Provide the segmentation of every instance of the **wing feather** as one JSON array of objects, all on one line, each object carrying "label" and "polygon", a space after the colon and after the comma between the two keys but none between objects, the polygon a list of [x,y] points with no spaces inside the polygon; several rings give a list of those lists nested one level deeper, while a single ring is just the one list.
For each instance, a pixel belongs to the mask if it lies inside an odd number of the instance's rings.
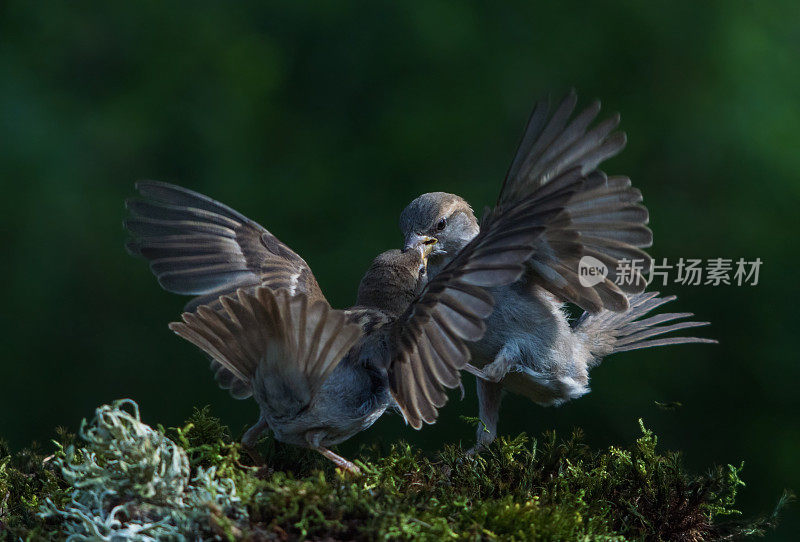
[{"label": "wing feather", "polygon": [[[597,167],[605,160],[618,154],[626,145],[626,134],[616,130],[620,121],[619,115],[613,115],[592,126],[600,111],[600,103],[595,101],[569,121],[577,102],[575,91],[570,91],[551,116],[546,100],[536,104],[521,142],[504,181],[498,200],[498,204],[507,204],[550,190],[559,190],[553,184],[573,176],[587,175],[587,180],[582,190],[574,194],[565,208],[564,221],[560,224],[553,224],[541,238],[529,263],[529,283],[533,287],[543,287],[563,300],[575,303],[585,310],[596,312],[602,309],[625,310],[628,306],[628,294],[642,293],[646,284],[641,272],[634,271],[632,280],[616,283],[617,271],[623,260],[637,261],[638,267],[647,272],[652,260],[642,249],[652,245],[652,233],[646,225],[649,219],[647,210],[641,203],[641,192],[631,186],[630,180],[624,177],[607,178]],[[582,256],[592,256],[604,262],[611,272],[606,280],[590,288],[580,285],[579,267]]]},{"label": "wing feather", "polygon": [[227,206],[197,192],[166,183],[147,181],[135,184],[142,199],[130,199],[125,202],[130,215],[123,223],[131,236],[126,245],[130,253],[143,256],[151,262],[151,269],[165,289],[174,293],[201,296],[187,306],[187,310],[193,310],[199,305],[216,301],[220,296],[232,293],[243,287],[251,289],[259,285],[268,286],[274,290],[287,289],[292,293],[303,293],[313,301],[325,299],[307,263],[266,229]]},{"label": "wing feather", "polygon": [[[130,215],[124,223],[131,236],[126,245],[129,252],[149,259],[151,270],[163,288],[174,293],[197,296],[185,306],[185,311],[193,311],[204,304],[220,311],[221,297],[243,288],[253,291],[260,286],[304,294],[312,301],[320,300],[327,303],[308,264],[266,229],[229,207],[197,192],[166,183],[147,181],[135,185],[142,199],[128,199],[125,203]],[[212,368],[221,387],[228,390],[237,398],[247,397],[247,385],[225,374],[226,368],[212,362]]]},{"label": "wing feather", "polygon": [[480,340],[485,332],[484,320],[494,309],[494,301],[485,288],[504,286],[518,279],[525,270],[525,262],[531,257],[536,243],[552,222],[558,223],[564,206],[571,196],[584,185],[584,179],[571,173],[541,192],[541,198],[535,197],[503,207],[499,205],[484,218],[480,233],[440,272],[428,283],[420,296],[395,323],[397,352],[389,367],[390,390],[408,424],[417,429],[424,423],[433,423],[446,400],[445,389],[456,387],[460,382],[460,372],[471,358],[464,341]]},{"label": "wing feather", "polygon": [[[182,322],[171,322],[170,329],[208,354],[239,380],[251,388],[256,374],[267,381],[263,384],[267,390],[298,390],[297,395],[311,400],[339,362],[360,339],[363,333],[359,325],[347,322],[343,311],[334,310],[322,301],[311,302],[304,294],[289,295],[286,291],[274,292],[263,286],[252,292],[240,288],[234,295],[224,296],[221,301],[222,312],[204,306],[182,315]],[[231,379],[225,374],[222,379]]]}]

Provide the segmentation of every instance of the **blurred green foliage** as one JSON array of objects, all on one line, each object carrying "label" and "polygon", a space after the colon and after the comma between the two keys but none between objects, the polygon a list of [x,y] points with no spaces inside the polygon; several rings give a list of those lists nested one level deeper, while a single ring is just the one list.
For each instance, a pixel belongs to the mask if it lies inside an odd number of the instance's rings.
[{"label": "blurred green foliage", "polygon": [[[257,413],[252,402],[234,402],[215,387],[202,356],[166,330],[185,300],[160,291],[144,263],[125,255],[122,202],[138,178],[172,181],[216,197],[265,225],[309,261],[330,300],[339,307],[353,302],[359,277],[375,254],[401,242],[395,219],[407,202],[420,193],[435,190],[458,192],[478,209],[492,203],[534,100],[575,86],[584,102],[599,96],[608,111],[620,111],[630,141],[625,153],[606,164],[607,172],[628,174],[644,194],[655,236],[654,257],[760,257],[764,262],[758,287],[668,287],[664,291],[680,295],[674,310],[691,310],[714,324],[706,333],[721,340],[719,347],[688,346],[618,355],[593,372],[593,393],[560,409],[543,409],[515,396],[506,401],[500,427],[503,433],[584,427],[589,442],[599,446],[636,437],[638,416],[646,417],[666,448],[684,450],[695,468],[746,460],[749,483],[740,500],[745,513],[766,512],[784,488],[800,488],[799,363],[791,314],[798,300],[796,243],[800,161],[800,5],[791,1],[547,3],[392,2],[310,3],[18,2],[0,3],[0,235],[4,291],[0,367],[0,434],[16,447],[47,438],[57,424],[71,427],[97,404],[125,396],[135,398],[150,417],[175,426],[197,406],[208,403],[234,428],[252,421]],[[430,448],[473,436],[457,416],[477,412],[470,382],[463,402],[454,394],[435,430],[410,431],[397,416],[388,416],[347,446],[403,438]],[[800,528],[800,518],[791,510],[776,536],[789,540]],[[659,409],[653,401],[682,403],[676,410]]]}]

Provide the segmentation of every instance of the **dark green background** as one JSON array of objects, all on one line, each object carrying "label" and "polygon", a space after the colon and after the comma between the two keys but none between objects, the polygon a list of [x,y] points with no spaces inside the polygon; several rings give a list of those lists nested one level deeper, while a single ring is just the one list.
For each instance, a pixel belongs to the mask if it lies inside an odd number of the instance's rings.
[{"label": "dark green background", "polygon": [[[254,403],[234,401],[214,386],[202,355],[166,330],[186,300],[160,290],[144,264],[123,252],[122,203],[140,177],[171,181],[207,193],[262,223],[309,261],[333,305],[343,307],[353,302],[358,281],[374,254],[401,243],[396,220],[403,206],[421,192],[442,190],[460,193],[478,209],[493,201],[534,99],[576,86],[584,103],[599,96],[608,111],[620,111],[630,140],[626,152],[605,165],[608,172],[628,174],[645,195],[655,236],[654,257],[760,257],[765,262],[758,287],[667,287],[681,297],[673,308],[714,322],[706,333],[721,340],[720,346],[688,346],[618,355],[593,372],[593,393],[560,409],[543,409],[514,396],[506,401],[501,428],[504,433],[583,427],[593,445],[628,442],[638,436],[637,417],[659,434],[664,447],[683,450],[691,468],[746,461],[741,503],[748,514],[768,510],[784,488],[800,489],[797,329],[797,209],[800,192],[800,10],[795,2],[713,2],[519,3],[502,7],[460,2],[427,2],[412,6],[380,2],[263,5],[259,2],[173,4],[151,2],[4,2],[0,8],[0,212],[3,282],[0,434],[18,448],[33,439],[45,442],[59,423],[73,428],[99,404],[121,397],[136,398],[147,421],[176,425],[198,405],[208,404],[236,429],[256,418]],[[343,447],[346,453],[367,442],[408,439],[431,448],[460,439],[470,443],[473,431],[458,415],[476,415],[473,385],[462,403],[455,396],[437,425],[414,433],[394,414]],[[792,509],[775,538],[791,539],[800,522]],[[684,403],[675,413],[657,409],[655,400]]]}]

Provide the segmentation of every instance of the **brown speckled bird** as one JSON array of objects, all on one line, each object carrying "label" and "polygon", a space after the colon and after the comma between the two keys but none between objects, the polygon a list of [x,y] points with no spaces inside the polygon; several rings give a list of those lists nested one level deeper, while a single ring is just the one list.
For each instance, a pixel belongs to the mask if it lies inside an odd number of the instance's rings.
[{"label": "brown speckled bird", "polygon": [[[675,298],[658,298],[656,293],[643,293],[646,283],[641,273],[650,268],[651,258],[642,250],[653,243],[646,208],[641,204],[642,196],[626,176],[608,177],[596,167],[604,160],[623,150],[626,140],[624,133],[614,131],[620,120],[618,114],[591,127],[601,108],[597,101],[571,119],[578,98],[571,91],[550,116],[547,102],[537,103],[498,197],[498,206],[511,205],[543,189],[565,174],[586,175],[587,181],[564,206],[571,224],[552,228],[539,237],[522,279],[514,284],[489,290],[498,306],[487,321],[487,331],[481,340],[469,345],[473,360],[466,368],[477,375],[480,417],[485,425],[477,430],[478,449],[495,439],[503,389],[524,395],[542,406],[559,405],[588,392],[589,369],[599,364],[604,356],[617,352],[660,345],[716,341],[691,337],[655,338],[669,332],[708,324],[704,322],[683,322],[661,325],[693,314],[662,314],[640,320],[646,313]],[[433,277],[482,231],[469,204],[457,195],[441,192],[420,195],[404,209],[399,220],[407,250],[437,240],[429,259],[429,277]],[[603,264],[609,273],[594,284],[580,277],[582,258]],[[571,326],[563,302],[573,303],[587,312]]]},{"label": "brown speckled bird", "polygon": [[271,428],[277,440],[315,449],[347,470],[358,471],[353,464],[327,449],[369,427],[390,406],[396,406],[414,429],[433,422],[447,399],[446,389],[460,385],[460,372],[471,358],[464,341],[478,341],[485,331],[484,320],[493,311],[494,301],[486,291],[518,280],[540,239],[572,224],[563,206],[585,183],[584,177],[572,171],[514,203],[498,205],[483,222],[481,230],[431,281],[425,281],[426,257],[437,246],[433,240],[407,251],[389,251],[378,256],[360,283],[356,305],[346,310],[331,309],[307,263],[266,229],[228,207],[196,192],[165,183],[145,182],[136,184],[142,198],[126,201],[131,216],[124,223],[131,236],[127,246],[131,253],[145,257],[162,287],[171,292],[199,296],[188,304],[182,320],[169,327],[212,357],[218,383],[236,398],[253,397],[261,410],[259,420],[245,435],[242,443],[251,449],[264,431]]}]

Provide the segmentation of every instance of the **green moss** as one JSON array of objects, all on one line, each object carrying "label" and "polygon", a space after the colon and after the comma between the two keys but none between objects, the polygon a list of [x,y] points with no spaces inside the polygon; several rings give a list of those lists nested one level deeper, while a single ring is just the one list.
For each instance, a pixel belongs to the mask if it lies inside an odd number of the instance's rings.
[{"label": "green moss", "polygon": [[8,538],[61,539],[68,535],[109,537],[124,534],[135,541],[182,537],[227,540],[243,538],[353,540],[396,539],[433,540],[720,540],[759,534],[774,525],[775,515],[744,522],[734,505],[742,466],[717,468],[697,477],[683,471],[679,454],[657,450],[657,439],[640,421],[642,436],[632,445],[592,451],[577,432],[563,440],[550,433],[537,440],[524,435],[499,440],[481,455],[471,456],[453,445],[431,456],[400,442],[387,453],[365,452],[360,460],[363,476],[344,475],[316,454],[264,440],[261,444],[267,467],[251,466],[226,428],[207,408],[198,409],[182,428],[154,430],[140,421],[137,407],[131,400],[99,407],[93,421],[82,425],[79,441],[61,431],[55,454],[47,459],[35,450],[12,454],[0,444],[0,531]]}]

